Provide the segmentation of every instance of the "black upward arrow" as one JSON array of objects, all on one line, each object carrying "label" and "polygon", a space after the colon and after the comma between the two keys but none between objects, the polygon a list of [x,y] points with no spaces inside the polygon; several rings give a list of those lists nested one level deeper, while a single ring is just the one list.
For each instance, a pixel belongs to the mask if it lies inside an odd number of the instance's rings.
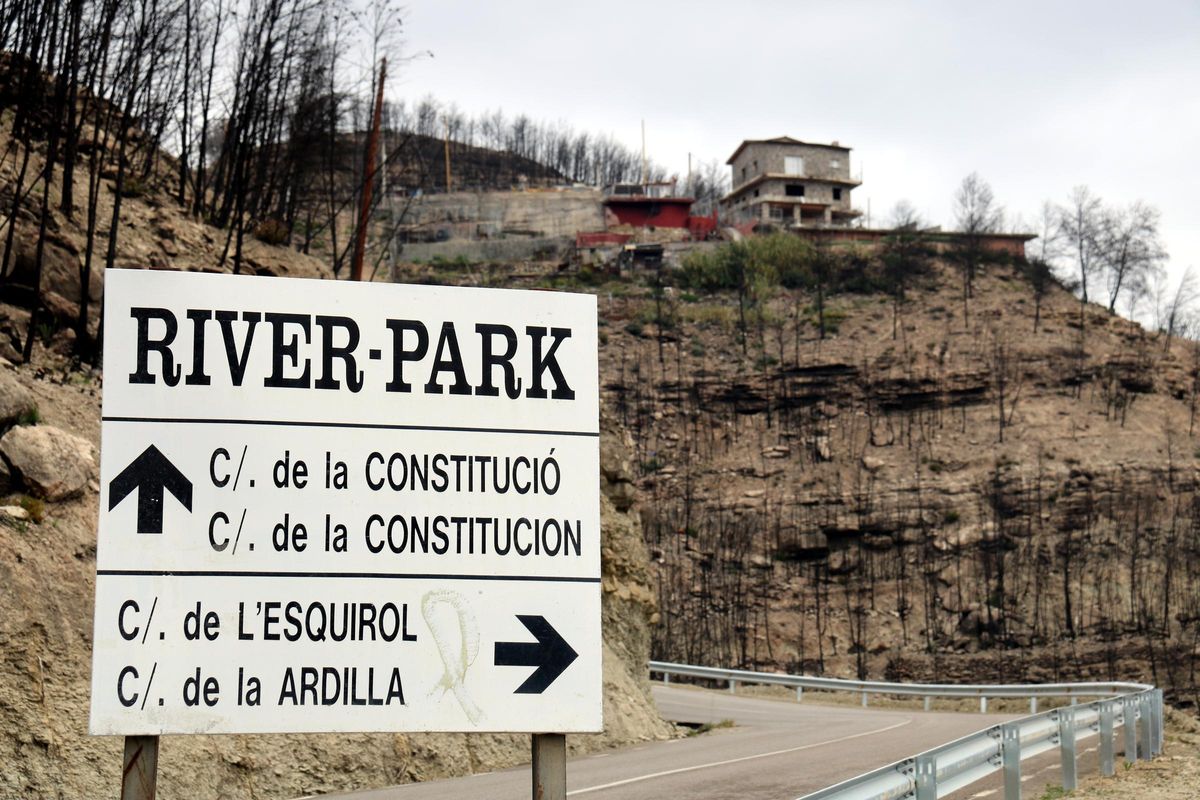
[{"label": "black upward arrow", "polygon": [[136,489],[138,493],[137,530],[138,534],[161,534],[163,529],[163,509],[164,491],[169,491],[190,513],[192,506],[192,483],[154,445],[150,446],[109,483],[109,507],[110,511]]},{"label": "black upward arrow", "polygon": [[523,642],[496,642],[495,647],[495,665],[500,666],[533,666],[538,668],[513,692],[524,694],[541,694],[577,658],[577,654],[555,629],[542,616],[528,615],[515,615],[536,639],[537,643]]}]

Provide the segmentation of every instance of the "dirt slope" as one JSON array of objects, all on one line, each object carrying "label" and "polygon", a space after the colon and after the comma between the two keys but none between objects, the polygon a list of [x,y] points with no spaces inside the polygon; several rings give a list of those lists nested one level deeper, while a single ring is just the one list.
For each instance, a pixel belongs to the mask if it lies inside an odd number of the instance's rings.
[{"label": "dirt slope", "polygon": [[[81,497],[45,505],[41,522],[5,519],[0,525],[0,718],[0,800],[35,798],[90,798],[114,794],[120,781],[121,740],[87,736],[98,487],[94,483]],[[166,737],[160,755],[160,796],[198,798],[284,798],[504,768],[528,760],[528,736],[359,735],[355,736]],[[605,499],[602,514],[605,645],[604,659],[605,733],[571,738],[572,749],[585,750],[674,735],[674,729],[660,719],[649,698],[644,666],[649,646],[649,620],[656,611],[639,520],[630,507],[629,474],[621,439],[609,426],[605,441],[604,484],[618,506]],[[79,274],[86,249],[85,214],[79,208],[71,219],[53,211],[45,249],[42,289],[54,321],[41,327],[30,365],[0,364],[35,394],[41,421],[99,444],[101,373],[67,359],[74,337],[68,327],[83,289]],[[219,271],[226,234],[184,214],[153,179],[134,197],[124,198],[116,262],[117,267]],[[20,304],[32,295],[20,288],[34,277],[36,205],[41,199],[37,192],[20,202],[15,229],[13,271],[0,298]],[[315,258],[246,238],[245,270],[264,275],[328,278],[326,268]],[[28,307],[0,303],[0,354],[16,362],[30,319]],[[0,205],[10,205],[23,148],[6,140],[7,117],[0,122]],[[102,264],[113,195],[112,180],[104,179],[100,199],[96,264]],[[88,284],[94,326],[104,281],[97,265]],[[36,173],[45,145],[34,143],[29,174]],[[17,485],[1,504],[19,502],[25,490]],[[57,185],[50,206],[57,209]]]},{"label": "dirt slope", "polygon": [[[119,784],[121,740],[87,736],[98,486],[93,485],[83,497],[45,505],[45,519],[40,523],[7,521],[0,528],[0,672],[0,798],[90,798],[112,793]],[[528,736],[438,735],[413,735],[165,737],[160,756],[160,789],[164,797],[215,798],[280,798],[464,774],[510,766],[528,759]],[[629,513],[629,477],[620,436],[607,429],[604,448],[605,495],[602,500],[605,734],[570,738],[571,749],[581,751],[673,735],[673,727],[661,721],[650,700],[644,665],[649,646],[649,623],[656,608],[638,518]],[[42,421],[99,443],[100,375],[71,369],[69,363],[39,348],[33,367],[9,368],[36,395]]]}]

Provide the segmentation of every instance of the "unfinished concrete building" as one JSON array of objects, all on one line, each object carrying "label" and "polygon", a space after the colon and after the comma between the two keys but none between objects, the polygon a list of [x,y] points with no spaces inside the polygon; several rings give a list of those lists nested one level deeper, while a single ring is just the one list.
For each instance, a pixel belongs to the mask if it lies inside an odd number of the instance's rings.
[{"label": "unfinished concrete building", "polygon": [[862,182],[851,177],[850,168],[850,148],[837,144],[813,144],[784,136],[772,139],[743,141],[727,162],[732,168],[732,191],[721,200],[722,223],[739,227],[769,224],[781,227],[845,227],[862,214],[851,205],[851,191]]}]

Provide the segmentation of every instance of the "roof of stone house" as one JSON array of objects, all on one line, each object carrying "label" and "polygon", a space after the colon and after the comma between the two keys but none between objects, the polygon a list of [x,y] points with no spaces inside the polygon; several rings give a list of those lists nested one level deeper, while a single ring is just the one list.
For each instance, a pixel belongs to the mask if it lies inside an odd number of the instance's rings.
[{"label": "roof of stone house", "polygon": [[729,158],[726,163],[731,165],[743,149],[750,145],[759,144],[772,144],[795,145],[831,149],[848,152],[853,148],[842,146],[836,141],[828,144],[802,141],[786,136],[781,136],[770,139],[750,140],[744,140]]}]

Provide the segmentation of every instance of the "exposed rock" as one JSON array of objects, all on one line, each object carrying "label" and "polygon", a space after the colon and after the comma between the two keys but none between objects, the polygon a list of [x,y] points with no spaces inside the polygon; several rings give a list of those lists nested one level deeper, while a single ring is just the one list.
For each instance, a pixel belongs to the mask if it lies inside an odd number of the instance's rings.
[{"label": "exposed rock", "polygon": [[883,426],[876,426],[871,429],[870,440],[872,445],[878,447],[885,447],[893,445],[895,441],[895,436],[893,432],[889,427]]},{"label": "exposed rock", "polygon": [[821,435],[816,437],[813,442],[813,447],[815,455],[822,461],[828,461],[832,460],[832,452],[828,436]]},{"label": "exposed rock", "polygon": [[66,325],[73,324],[78,317],[79,311],[78,304],[53,291],[47,291],[42,294],[42,304],[51,317],[60,325]]},{"label": "exposed rock", "polygon": [[893,547],[895,542],[891,536],[879,534],[863,534],[862,539],[863,545],[869,549],[878,551],[887,550]]},{"label": "exposed rock", "polygon": [[824,554],[828,549],[828,540],[826,534],[819,532],[796,533],[780,546],[779,551],[784,556],[804,557],[815,554]]},{"label": "exposed rock", "polygon": [[968,611],[964,614],[959,622],[958,627],[959,632],[968,635],[977,635],[982,627],[982,617],[978,609],[973,609]]},{"label": "exposed rock", "polygon": [[632,467],[627,454],[627,442],[622,438],[623,434],[611,429],[607,435],[601,437],[600,447],[601,453],[601,490],[612,502],[618,511],[627,511],[632,507],[635,498],[632,480]]},{"label": "exposed rock", "polygon": [[52,426],[16,426],[0,439],[0,451],[12,467],[14,473],[31,493],[50,501],[59,501],[82,493],[96,470],[96,459],[93,446],[87,441]]},{"label": "exposed rock", "polygon": [[863,456],[861,462],[863,467],[870,472],[874,473],[881,469],[885,466],[885,462],[881,459],[871,456]]},{"label": "exposed rock", "polygon": [[26,509],[20,506],[0,506],[0,517],[18,520],[28,520],[30,515]]},{"label": "exposed rock", "polygon": [[[42,256],[41,285],[43,292],[52,291],[68,298],[79,298],[81,288],[79,257],[64,248],[60,242],[46,241]],[[15,244],[16,254],[11,280],[18,285],[32,286],[36,279],[36,233],[28,229],[19,229]],[[103,292],[103,270],[93,269],[90,274],[88,287],[90,301],[99,302]]]},{"label": "exposed rock", "polygon": [[861,557],[860,553],[857,549],[851,550],[842,549],[829,552],[828,569],[831,574],[840,575],[851,573],[857,571],[861,565]]},{"label": "exposed rock", "polygon": [[36,401],[32,393],[9,371],[0,371],[0,427],[8,427],[26,415],[32,414],[36,408]]},{"label": "exposed rock", "polygon": [[11,364],[21,360],[21,355],[12,343],[7,337],[0,336],[0,357]]}]

